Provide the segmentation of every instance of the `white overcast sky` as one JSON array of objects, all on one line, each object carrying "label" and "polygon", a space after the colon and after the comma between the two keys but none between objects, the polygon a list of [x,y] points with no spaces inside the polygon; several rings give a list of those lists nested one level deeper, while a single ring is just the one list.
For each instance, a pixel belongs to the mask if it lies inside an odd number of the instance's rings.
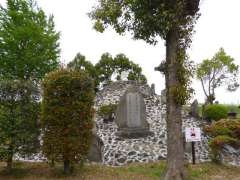
[{"label": "white overcast sky", "polygon": [[[103,53],[108,52],[115,56],[117,53],[123,53],[133,61],[141,66],[143,70],[143,72],[147,77],[149,84],[155,83],[157,94],[164,88],[164,78],[159,72],[155,72],[154,69],[165,57],[165,48],[164,43],[161,39],[156,46],[149,45],[140,40],[136,41],[132,40],[130,35],[120,36],[110,29],[102,34],[93,30],[91,21],[86,14],[91,11],[92,7],[96,4],[97,0],[37,0],[39,6],[48,14],[53,14],[55,18],[56,29],[61,32],[61,61],[65,63],[71,61],[78,52],[79,52],[86,56],[92,63],[96,63],[100,58]],[[192,46],[189,51],[191,59],[198,63],[207,58],[211,58],[217,51],[222,46],[228,54],[235,58],[236,63],[240,65],[240,0],[202,0],[201,9],[201,16],[195,28],[196,32],[194,36]],[[240,90],[234,93],[226,92],[224,88],[217,90],[217,99],[222,103],[240,103]],[[195,97],[201,102],[203,102],[204,98],[200,84],[195,81],[193,85],[196,93]],[[0,4],[5,5],[6,0],[0,0]]]}]

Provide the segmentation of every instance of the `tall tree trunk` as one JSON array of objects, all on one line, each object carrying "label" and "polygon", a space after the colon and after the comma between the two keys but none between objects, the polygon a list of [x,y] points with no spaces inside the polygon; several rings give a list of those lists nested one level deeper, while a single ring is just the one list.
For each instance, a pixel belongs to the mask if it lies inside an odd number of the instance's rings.
[{"label": "tall tree trunk", "polygon": [[64,173],[68,175],[71,174],[70,163],[70,161],[68,160],[64,160]]},{"label": "tall tree trunk", "polygon": [[184,167],[184,149],[183,144],[182,125],[182,121],[181,114],[182,106],[176,103],[173,91],[170,90],[172,89],[180,84],[177,77],[177,67],[181,64],[178,60],[178,52],[179,32],[177,28],[172,28],[167,35],[166,42],[166,72],[165,79],[166,77],[167,103],[167,120],[166,118],[167,124],[167,172],[165,176],[165,180],[181,180],[186,179],[186,173]]},{"label": "tall tree trunk", "polygon": [[213,94],[209,94],[208,98],[207,96],[208,100],[207,98],[207,104],[213,104],[215,99],[215,98]]},{"label": "tall tree trunk", "polygon": [[50,164],[51,167],[55,167],[55,163],[54,158],[52,158]]},{"label": "tall tree trunk", "polygon": [[9,173],[12,169],[13,163],[12,159],[13,157],[12,149],[7,158],[7,167],[6,168],[8,172],[9,170]]}]

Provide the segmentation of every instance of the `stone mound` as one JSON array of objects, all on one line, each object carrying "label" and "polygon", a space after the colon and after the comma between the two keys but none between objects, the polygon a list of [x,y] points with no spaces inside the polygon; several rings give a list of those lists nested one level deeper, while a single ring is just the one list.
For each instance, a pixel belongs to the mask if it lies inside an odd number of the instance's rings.
[{"label": "stone mound", "polygon": [[[166,111],[165,105],[161,103],[161,96],[156,94],[148,85],[139,84],[133,81],[117,81],[105,87],[97,93],[95,107],[97,111],[102,105],[114,104],[118,104],[121,98],[129,87],[134,85],[139,88],[139,91],[143,96],[146,108],[146,121],[148,122],[150,130],[152,134],[146,137],[124,138],[117,136],[118,127],[115,121],[107,123],[105,123],[101,117],[97,115],[95,120],[96,122],[96,133],[99,137],[103,143],[103,146],[99,148],[102,154],[102,162],[107,165],[115,166],[124,165],[128,163],[135,162],[155,162],[166,158],[167,154],[167,147],[166,142],[167,138],[165,117]],[[209,160],[208,155],[208,148],[207,137],[203,136],[202,142],[196,142],[196,155],[197,161],[201,162]],[[197,127],[201,126],[201,122],[192,117],[183,115],[183,129],[186,127]],[[191,160],[191,146],[186,144],[186,159]]]}]

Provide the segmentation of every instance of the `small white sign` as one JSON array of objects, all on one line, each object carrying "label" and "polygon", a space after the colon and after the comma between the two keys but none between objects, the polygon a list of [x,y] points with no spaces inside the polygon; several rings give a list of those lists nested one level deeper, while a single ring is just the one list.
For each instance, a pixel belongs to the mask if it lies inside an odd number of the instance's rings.
[{"label": "small white sign", "polygon": [[201,132],[200,128],[190,127],[191,128],[186,128],[185,131],[186,142],[194,142],[201,141]]}]

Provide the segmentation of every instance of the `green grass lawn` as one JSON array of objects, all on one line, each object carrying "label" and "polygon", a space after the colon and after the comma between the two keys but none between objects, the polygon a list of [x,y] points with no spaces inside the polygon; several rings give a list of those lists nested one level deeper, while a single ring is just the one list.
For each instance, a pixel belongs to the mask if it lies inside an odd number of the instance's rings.
[{"label": "green grass lawn", "polygon": [[[85,165],[82,170],[76,167],[75,173],[71,176],[67,177],[63,175],[60,165],[54,168],[49,167],[46,163],[24,163],[20,162],[16,162],[12,173],[7,173],[4,169],[5,164],[3,163],[0,164],[0,179],[3,180],[21,179],[26,180],[52,180],[57,179],[76,180],[78,179],[95,180],[153,180],[162,179],[165,171],[165,162],[163,161],[158,163],[140,164],[133,164],[128,166],[122,167],[111,167],[99,165]],[[240,168],[229,166],[218,165],[210,163],[205,163],[192,166],[194,165],[189,165],[188,170],[189,180],[201,180],[199,179],[208,180],[216,180],[214,179],[223,180],[240,180]]]}]

